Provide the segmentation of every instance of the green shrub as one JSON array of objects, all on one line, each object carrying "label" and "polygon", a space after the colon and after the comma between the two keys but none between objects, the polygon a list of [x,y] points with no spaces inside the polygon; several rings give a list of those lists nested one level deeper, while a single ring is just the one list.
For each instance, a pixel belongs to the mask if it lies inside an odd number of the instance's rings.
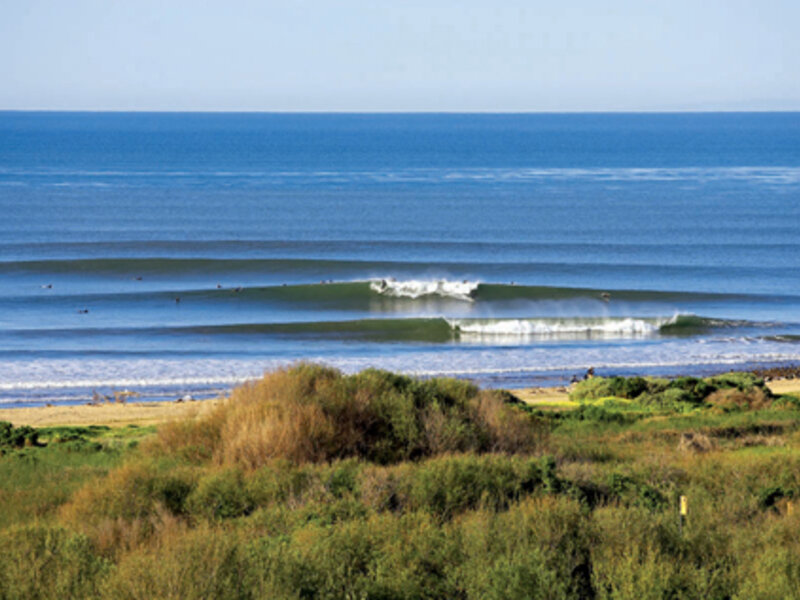
[{"label": "green shrub", "polygon": [[578,504],[567,500],[512,504],[507,512],[497,514],[489,509],[478,509],[441,525],[425,512],[387,513],[331,524],[307,523],[287,535],[271,535],[252,540],[243,551],[247,561],[247,586],[255,597],[358,598],[575,598],[591,596],[589,555],[590,535]]},{"label": "green shrub", "polygon": [[763,379],[752,373],[742,372],[732,372],[711,377],[704,380],[710,385],[717,389],[735,388],[741,391],[746,392],[754,388],[764,388],[766,387]]},{"label": "green shrub", "polygon": [[608,486],[610,494],[620,499],[627,504],[640,507],[645,508],[651,511],[658,511],[663,509],[667,503],[666,497],[654,487],[646,483],[637,480],[629,476],[618,473],[610,473],[608,480]]},{"label": "green shrub", "polygon": [[239,550],[244,542],[236,533],[210,527],[204,524],[193,530],[165,536],[156,546],[145,546],[123,556],[101,588],[102,598],[110,600],[134,600],[156,598],[177,598],[188,600],[203,600],[211,598],[222,600],[240,600],[254,597],[250,590],[245,588],[247,563],[243,559]]},{"label": "green shrub", "polygon": [[782,486],[773,486],[762,487],[757,493],[759,507],[764,510],[774,508],[776,503],[783,498],[789,497],[793,497],[792,492],[783,488]]},{"label": "green shrub", "polygon": [[761,379],[750,373],[732,373],[702,379],[694,377],[678,377],[672,380],[635,377],[597,377],[578,382],[570,393],[570,399],[581,402],[600,399],[609,396],[631,399],[644,406],[665,410],[679,411],[703,405],[708,399],[721,390],[737,390],[752,399],[752,404],[757,407],[762,407],[766,399],[771,401],[774,397]]},{"label": "green shrub", "polygon": [[89,440],[81,437],[58,443],[60,447],[59,449],[67,452],[82,453],[91,453],[103,451],[104,447],[101,443]]},{"label": "green shrub", "polygon": [[305,465],[298,465],[285,461],[275,461],[269,465],[263,467],[249,475],[246,483],[249,495],[257,506],[264,506],[274,503],[285,504],[289,503],[294,504],[313,487],[322,488],[319,472],[313,466]]},{"label": "green shrub", "polygon": [[746,577],[738,592],[734,597],[738,600],[770,600],[778,598],[785,599],[795,599],[800,597],[800,556],[795,548],[780,546],[774,546],[765,549],[754,556],[751,563],[745,565],[747,569]]},{"label": "green shrub", "polygon": [[788,394],[779,396],[773,401],[773,406],[777,408],[781,408],[793,410],[797,410],[800,409],[800,399],[795,395],[790,395]]},{"label": "green shrub", "polygon": [[674,411],[679,412],[685,409],[694,407],[698,401],[690,392],[683,389],[670,387],[658,393],[645,393],[636,400],[644,406],[663,411]]},{"label": "green shrub", "polygon": [[616,376],[614,377],[594,377],[578,382],[570,393],[570,400],[577,401],[593,400],[607,397],[613,397],[633,399],[648,390],[648,383],[644,378],[638,377],[629,378]]},{"label": "green shrub", "polygon": [[190,514],[204,517],[208,519],[226,519],[240,517],[251,513],[255,507],[255,503],[245,483],[242,472],[237,469],[227,469],[217,473],[213,473],[202,478],[186,500],[186,505]]},{"label": "green shrub", "polygon": [[574,385],[569,394],[570,400],[578,402],[589,400],[594,400],[606,397],[611,396],[611,388],[609,378],[599,377],[592,377],[581,381]]},{"label": "green shrub", "polygon": [[638,420],[641,416],[626,410],[624,411],[608,409],[603,406],[584,404],[575,409],[565,413],[564,420],[603,423],[630,424]]},{"label": "green shrub", "polygon": [[7,449],[21,448],[27,446],[34,446],[38,445],[38,432],[33,428],[29,426],[14,427],[10,422],[0,421],[0,452]]},{"label": "green shrub", "polygon": [[682,390],[688,394],[683,401],[694,403],[699,403],[718,388],[708,380],[692,377],[679,377],[669,382],[667,388]]},{"label": "green shrub", "polygon": [[[556,473],[555,463],[551,458],[535,459],[512,458],[499,456],[474,456],[467,455],[441,457],[428,460],[412,468],[404,466],[391,471],[391,485],[384,492],[393,495],[395,507],[406,511],[423,510],[445,520],[465,511],[483,506],[495,510],[504,510],[513,502],[538,491],[556,493],[561,490],[562,484]],[[378,499],[378,506],[392,504],[387,500]]]},{"label": "green shrub", "polygon": [[86,598],[94,596],[102,579],[110,569],[110,564],[96,554],[86,536],[69,532],[65,529],[35,526],[22,528],[14,528],[0,532],[0,599],[5,600],[47,600],[53,598]]},{"label": "green shrub", "polygon": [[648,383],[643,377],[612,377],[609,381],[609,387],[610,395],[622,398],[633,399],[648,390]]},{"label": "green shrub", "polygon": [[578,503],[562,497],[547,496],[542,498],[529,498],[512,505],[507,512],[496,514],[482,510],[471,512],[448,526],[448,533],[456,538],[461,556],[447,570],[448,578],[456,589],[463,590],[463,598],[587,598],[592,597],[590,549],[594,541],[590,525]]},{"label": "green shrub", "polygon": [[109,433],[112,429],[108,426],[90,425],[88,426],[56,426],[39,428],[38,430],[40,437],[48,441],[61,442],[77,439],[98,437],[98,436]]},{"label": "green shrub", "polygon": [[440,527],[435,526],[430,517],[420,512],[399,516],[391,514],[378,515],[332,524],[307,523],[289,535],[262,537],[251,541],[244,550],[249,565],[247,586],[257,598],[408,598],[428,599],[464,596],[446,579],[447,569],[458,561],[457,546]]},{"label": "green shrub", "polygon": [[159,507],[164,507],[176,516],[185,513],[185,501],[195,486],[194,475],[188,471],[174,468],[167,470],[154,463],[130,463],[111,471],[107,477],[99,482],[88,484],[74,494],[72,500],[63,507],[62,513],[66,519],[76,524],[96,523],[104,519],[120,519],[127,521],[146,518],[156,513]]},{"label": "green shrub", "polygon": [[536,600],[547,600],[572,597],[568,592],[568,582],[560,578],[557,571],[549,567],[543,550],[534,546],[523,554],[502,554],[496,557],[486,556],[489,562],[479,567],[474,575],[469,578],[469,597],[497,600]]},{"label": "green shrub", "polygon": [[358,462],[352,459],[333,464],[326,479],[325,486],[326,490],[336,498],[340,498],[347,494],[355,493],[358,483],[358,477],[360,466]]}]

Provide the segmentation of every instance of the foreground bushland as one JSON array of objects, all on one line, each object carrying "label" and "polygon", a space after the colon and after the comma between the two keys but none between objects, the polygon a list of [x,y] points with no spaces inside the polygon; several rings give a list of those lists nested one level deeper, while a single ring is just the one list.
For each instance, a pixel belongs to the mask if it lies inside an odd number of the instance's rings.
[{"label": "foreground bushland", "polygon": [[[313,365],[298,365],[237,389],[226,403],[200,417],[167,424],[158,429],[56,428],[37,430],[0,426],[0,598],[800,598],[800,415],[795,398],[773,396],[758,378],[743,373],[705,379],[599,378],[583,382],[572,391],[579,408],[534,411],[507,393],[482,391],[467,382],[446,379],[422,381],[374,370],[351,376]],[[676,502],[682,494],[689,499],[689,514],[680,528]]]}]

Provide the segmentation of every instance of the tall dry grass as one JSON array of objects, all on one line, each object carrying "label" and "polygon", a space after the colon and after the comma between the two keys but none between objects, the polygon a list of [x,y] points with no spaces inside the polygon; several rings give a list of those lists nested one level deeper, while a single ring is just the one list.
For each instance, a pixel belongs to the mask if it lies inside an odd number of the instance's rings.
[{"label": "tall dry grass", "polygon": [[170,424],[161,429],[153,446],[160,454],[175,454],[200,462],[210,459],[219,464],[239,466],[249,470],[257,469],[275,459],[284,459],[295,463],[327,461],[350,457],[358,457],[385,464],[448,452],[534,452],[541,444],[546,428],[495,392],[482,392],[467,382],[445,379],[421,381],[373,369],[348,377],[334,369],[308,364],[298,365],[268,373],[261,379],[236,388],[229,399],[209,415]]}]

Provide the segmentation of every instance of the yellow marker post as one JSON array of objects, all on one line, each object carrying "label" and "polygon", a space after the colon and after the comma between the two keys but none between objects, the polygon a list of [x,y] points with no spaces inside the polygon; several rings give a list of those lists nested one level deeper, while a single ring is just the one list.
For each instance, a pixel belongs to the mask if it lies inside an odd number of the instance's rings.
[{"label": "yellow marker post", "polygon": [[688,500],[685,495],[681,495],[679,501],[679,534],[682,535],[682,531],[685,519],[688,513]]}]

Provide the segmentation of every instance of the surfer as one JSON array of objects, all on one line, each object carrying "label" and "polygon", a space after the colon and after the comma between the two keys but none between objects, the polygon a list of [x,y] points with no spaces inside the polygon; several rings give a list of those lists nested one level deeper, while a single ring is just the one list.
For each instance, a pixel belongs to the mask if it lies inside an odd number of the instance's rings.
[{"label": "surfer", "polygon": [[605,302],[609,302],[611,297],[611,294],[608,292],[602,292],[600,295],[601,299]]}]

